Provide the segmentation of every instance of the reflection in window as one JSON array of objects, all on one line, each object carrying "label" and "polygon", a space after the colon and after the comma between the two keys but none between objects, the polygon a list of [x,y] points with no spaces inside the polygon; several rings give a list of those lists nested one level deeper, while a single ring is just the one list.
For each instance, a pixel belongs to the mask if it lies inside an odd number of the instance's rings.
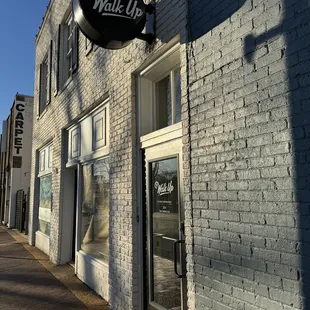
[{"label": "reflection in window", "polygon": [[181,79],[180,68],[179,68],[174,71],[174,76],[175,94],[175,121],[176,123],[181,121]]},{"label": "reflection in window", "polygon": [[[152,244],[151,272],[154,276],[153,280],[152,295],[154,301],[162,306],[166,309],[180,309],[181,292],[180,287],[180,282],[174,272],[174,254],[173,252],[174,242],[179,239],[179,218],[178,161],[177,157],[153,162],[151,165],[151,205],[152,233],[153,237]],[[180,270],[179,256],[177,258],[178,269]]]},{"label": "reflection in window", "polygon": [[40,151],[40,162],[39,164],[40,168],[40,172],[44,171],[45,169],[45,150],[41,150],[43,151]]},{"label": "reflection in window", "polygon": [[155,84],[156,94],[156,108],[155,129],[161,129],[181,121],[181,86],[180,69],[178,69],[171,71],[168,76],[159,81]]},{"label": "reflection in window", "polygon": [[52,175],[48,175],[40,178],[40,186],[39,207],[39,229],[40,231],[48,236],[50,235],[50,215],[51,211],[52,195]]},{"label": "reflection in window", "polygon": [[84,252],[94,257],[102,260],[108,263],[109,239],[108,241],[109,229],[109,170],[108,157],[83,166],[83,188],[82,211],[82,227],[81,231],[82,237],[82,243],[81,247]]}]

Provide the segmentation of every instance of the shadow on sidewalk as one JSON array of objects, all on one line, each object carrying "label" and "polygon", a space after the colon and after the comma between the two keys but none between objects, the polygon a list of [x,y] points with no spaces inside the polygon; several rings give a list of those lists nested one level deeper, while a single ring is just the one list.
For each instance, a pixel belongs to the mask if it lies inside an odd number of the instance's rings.
[{"label": "shadow on sidewalk", "polygon": [[[19,257],[15,256],[17,257],[13,256],[6,256],[0,255],[0,259],[3,258],[1,259],[6,259],[6,258],[10,259],[23,260],[29,260],[38,261],[38,259],[34,258]],[[39,259],[39,261],[50,261],[47,259]]]}]

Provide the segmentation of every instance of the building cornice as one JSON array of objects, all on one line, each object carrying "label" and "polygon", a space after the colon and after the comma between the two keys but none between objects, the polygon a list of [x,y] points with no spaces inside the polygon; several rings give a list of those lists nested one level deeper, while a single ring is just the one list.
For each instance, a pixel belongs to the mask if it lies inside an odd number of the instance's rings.
[{"label": "building cornice", "polygon": [[45,25],[47,18],[49,15],[51,11],[51,9],[55,1],[56,0],[50,0],[47,6],[46,11],[42,19],[41,26],[40,24],[39,29],[35,37],[35,39],[36,45],[38,41],[42,32],[42,30]]}]

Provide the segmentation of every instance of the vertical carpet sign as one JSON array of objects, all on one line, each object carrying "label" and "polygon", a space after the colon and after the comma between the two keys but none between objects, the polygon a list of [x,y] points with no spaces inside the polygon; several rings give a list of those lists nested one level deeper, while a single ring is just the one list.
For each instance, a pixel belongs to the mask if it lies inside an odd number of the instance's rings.
[{"label": "vertical carpet sign", "polygon": [[24,114],[25,108],[24,103],[20,102],[15,103],[14,118],[14,123],[13,150],[13,168],[21,168],[22,164],[22,152],[23,144],[24,122]]}]

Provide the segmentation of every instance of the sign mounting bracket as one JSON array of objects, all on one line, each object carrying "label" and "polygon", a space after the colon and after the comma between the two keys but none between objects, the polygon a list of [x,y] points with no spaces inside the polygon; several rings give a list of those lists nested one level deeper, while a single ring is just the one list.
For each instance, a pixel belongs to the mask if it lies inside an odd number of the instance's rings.
[{"label": "sign mounting bracket", "polygon": [[142,40],[146,42],[150,45],[154,42],[156,38],[155,31],[155,15],[156,11],[155,4],[151,3],[145,5],[145,10],[147,14],[146,21],[146,33],[142,33],[136,36],[136,38]]}]

